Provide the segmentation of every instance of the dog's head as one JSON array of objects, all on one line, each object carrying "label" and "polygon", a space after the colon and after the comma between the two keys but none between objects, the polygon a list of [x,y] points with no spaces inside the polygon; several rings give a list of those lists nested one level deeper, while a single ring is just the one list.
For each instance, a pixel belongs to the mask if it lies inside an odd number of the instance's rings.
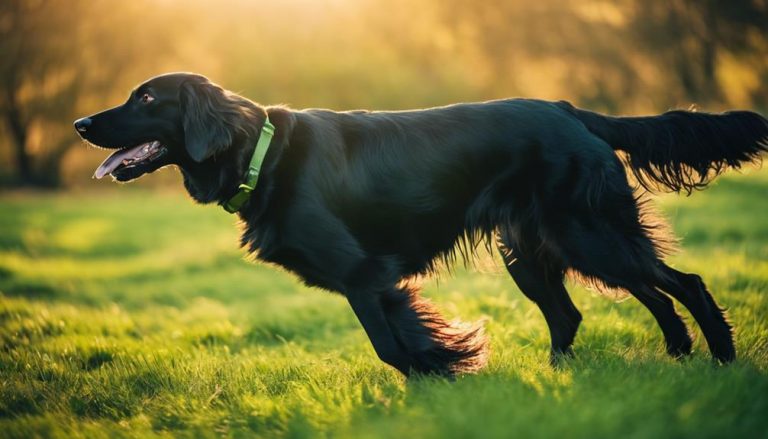
[{"label": "dog's head", "polygon": [[116,150],[96,170],[94,176],[99,179],[108,174],[118,181],[126,182],[170,164],[175,164],[183,169],[192,168],[226,151],[239,135],[247,136],[254,127],[257,107],[245,99],[227,91],[200,75],[187,73],[172,73],[152,78],[135,88],[125,103],[119,106],[75,121],[75,129],[82,138],[99,147]]}]

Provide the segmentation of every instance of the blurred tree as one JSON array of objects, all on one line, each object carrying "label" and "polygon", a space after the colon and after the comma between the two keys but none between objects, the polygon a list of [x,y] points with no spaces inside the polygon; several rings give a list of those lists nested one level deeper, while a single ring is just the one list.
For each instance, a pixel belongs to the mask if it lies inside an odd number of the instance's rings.
[{"label": "blurred tree", "polygon": [[[265,103],[283,102],[296,107],[326,106],[338,109],[359,108],[400,109],[520,95],[552,99],[569,99],[587,107],[610,112],[648,112],[697,103],[711,108],[719,106],[768,106],[768,0],[504,0],[469,2],[462,0],[221,0],[134,0],[126,3],[109,0],[0,0],[0,180],[11,174],[16,184],[56,186],[69,176],[84,184],[88,169],[99,156],[70,148],[80,143],[71,126],[73,119],[121,102],[128,88],[152,75],[173,70],[197,71],[246,96]],[[63,175],[62,160],[68,165]]]},{"label": "blurred tree", "polygon": [[[541,71],[541,65],[535,66],[542,81],[549,75],[558,76],[566,92],[582,104],[613,111],[633,100],[645,101],[651,98],[654,107],[666,108],[684,103],[722,103],[723,85],[718,75],[722,55],[727,53],[763,78],[768,77],[768,66],[765,55],[768,48],[768,2],[761,0],[627,0],[615,1],[538,0],[534,2],[507,0],[492,2],[467,2],[460,0],[441,0],[443,20],[464,42],[480,52],[493,72],[490,78],[518,78],[532,61],[549,60],[564,73]],[[768,104],[768,85],[763,81],[752,93],[753,103],[760,105]],[[512,79],[511,89],[523,88]]]},{"label": "blurred tree", "polygon": [[167,9],[155,8],[153,20],[146,20],[147,5],[141,1],[126,3],[73,0],[3,0],[0,4],[0,68],[0,118],[12,148],[15,173],[12,178],[12,185],[55,187],[61,184],[61,163],[70,146],[80,144],[70,125],[80,115],[82,102],[104,101],[120,77],[133,72],[153,62],[151,55],[168,52],[172,41],[168,34],[186,23],[181,19],[162,21],[168,18]]},{"label": "blurred tree", "polygon": [[[763,51],[768,47],[768,2],[757,0],[664,0],[646,1],[636,0],[631,4],[629,30],[645,49],[648,56],[669,67],[669,71],[678,82],[684,98],[695,103],[709,103],[720,100],[723,94],[723,86],[717,78],[718,58],[726,51],[738,57],[745,54]],[[766,66],[754,65],[753,68],[766,70]]]},{"label": "blurred tree", "polygon": [[39,167],[33,166],[30,148],[30,133],[35,123],[67,111],[77,94],[79,82],[75,80],[79,64],[76,38],[72,38],[73,29],[71,24],[77,22],[80,3],[49,0],[44,1],[6,0],[0,3],[0,51],[4,56],[0,57],[0,116],[5,124],[13,147],[17,183],[25,185],[51,185],[57,183],[57,173],[50,174],[52,163],[58,162],[71,139],[59,138],[50,146],[43,162]]}]

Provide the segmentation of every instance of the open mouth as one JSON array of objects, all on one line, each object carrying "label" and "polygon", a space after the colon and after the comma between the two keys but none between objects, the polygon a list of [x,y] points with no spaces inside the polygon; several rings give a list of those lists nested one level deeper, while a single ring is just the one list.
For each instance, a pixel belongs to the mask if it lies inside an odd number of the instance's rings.
[{"label": "open mouth", "polygon": [[112,174],[118,170],[136,167],[153,161],[165,154],[168,150],[158,141],[152,141],[133,147],[120,149],[112,154],[99,165],[94,174],[95,178],[100,179],[108,174]]}]

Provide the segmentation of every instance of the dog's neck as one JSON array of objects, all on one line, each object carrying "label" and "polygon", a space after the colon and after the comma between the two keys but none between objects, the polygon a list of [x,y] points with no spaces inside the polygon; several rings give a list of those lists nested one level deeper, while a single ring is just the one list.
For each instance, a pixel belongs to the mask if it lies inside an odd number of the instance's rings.
[{"label": "dog's neck", "polygon": [[188,161],[179,165],[184,181],[184,185],[188,193],[196,202],[204,204],[219,203],[224,200],[227,194],[234,194],[243,174],[242,164],[238,163],[240,156],[253,151],[253,147],[248,145],[247,137],[234,140],[232,145],[224,152],[208,159],[201,163]]},{"label": "dog's neck", "polygon": [[[232,145],[223,152],[200,163],[191,161],[179,165],[184,179],[184,185],[191,197],[196,201],[203,204],[214,203],[222,204],[228,200],[237,192],[239,187],[245,180],[251,158],[253,154],[266,118],[267,112],[275,128],[275,139],[272,143],[263,164],[258,186],[249,198],[255,197],[262,187],[264,181],[269,179],[269,174],[275,163],[279,159],[280,151],[270,151],[274,149],[282,149],[287,143],[294,124],[294,117],[289,110],[279,107],[262,110],[255,116],[243,123],[250,128],[237,133],[233,137]],[[244,204],[247,209],[250,200]]]}]

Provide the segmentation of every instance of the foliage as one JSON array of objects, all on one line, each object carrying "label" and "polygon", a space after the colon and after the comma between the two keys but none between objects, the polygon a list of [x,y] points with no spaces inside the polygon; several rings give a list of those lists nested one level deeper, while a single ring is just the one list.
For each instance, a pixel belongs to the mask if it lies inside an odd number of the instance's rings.
[{"label": "foliage", "polygon": [[459,269],[456,276],[428,282],[426,292],[451,316],[486,319],[493,349],[490,366],[477,376],[465,376],[451,382],[429,377],[407,381],[378,361],[343,298],[302,287],[289,273],[241,260],[233,217],[216,208],[197,206],[175,194],[126,190],[97,194],[8,194],[0,197],[0,430],[3,437],[220,437],[516,437],[762,437],[768,429],[768,268],[767,173],[763,171],[747,176],[728,175],[710,189],[689,197],[663,196],[659,201],[684,242],[684,250],[672,260],[676,267],[702,274],[735,323],[739,361],[725,368],[713,365],[698,329],[694,356],[680,363],[665,356],[661,334],[649,313],[633,300],[617,303],[572,285],[570,289],[586,319],[575,344],[577,357],[556,371],[547,366],[548,336],[541,313],[524,298],[501,268],[484,261],[485,273]]},{"label": "foliage", "polygon": [[202,72],[230,89],[266,104],[286,103],[295,107],[398,109],[522,95],[551,99],[568,99],[593,109],[624,113],[653,112],[699,104],[703,109],[716,111],[729,107],[765,109],[768,104],[768,7],[764,1],[746,0],[625,0],[614,2],[561,0],[468,2],[461,0],[292,0],[276,2],[235,0],[213,1],[6,0],[0,4],[0,183],[93,186],[84,179],[96,158],[80,147],[70,123],[75,119],[121,102],[133,85],[158,73],[177,70]]}]

